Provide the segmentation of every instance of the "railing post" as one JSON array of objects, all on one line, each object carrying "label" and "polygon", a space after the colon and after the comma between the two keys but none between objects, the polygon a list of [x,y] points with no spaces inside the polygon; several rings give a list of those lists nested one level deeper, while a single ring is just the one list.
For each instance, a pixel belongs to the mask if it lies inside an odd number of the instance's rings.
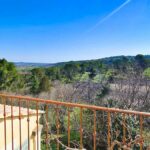
[{"label": "railing post", "polygon": [[4,134],[5,146],[5,150],[7,150],[7,142],[6,135],[7,137],[6,132],[7,134],[6,129],[7,129],[6,126],[6,98],[4,97],[2,97],[4,102],[3,101],[4,105],[4,115],[3,113],[4,117]]},{"label": "railing post", "polygon": [[93,136],[93,146],[94,144],[93,150],[96,150],[96,111],[95,110],[93,111],[94,115],[94,123]]},{"label": "railing post", "polygon": [[60,127],[59,118],[59,109],[57,104],[56,113],[56,121],[57,135],[57,150],[59,150],[60,145],[59,144],[59,134],[60,130],[59,132]]},{"label": "railing post", "polygon": [[12,135],[12,150],[14,150],[14,136],[13,123],[14,116],[13,115],[13,99],[11,97],[11,121]]},{"label": "railing post", "polygon": [[68,106],[68,147],[70,147],[70,111]]},{"label": "railing post", "polygon": [[22,150],[22,137],[21,124],[21,100],[19,98],[19,125],[20,139],[20,150]]},{"label": "railing post", "polygon": [[30,103],[28,99],[26,102],[27,102],[27,116],[28,130],[28,150],[30,150],[30,115],[29,117],[30,113],[29,115],[30,111],[29,113],[29,107]]},{"label": "railing post", "polygon": [[82,119],[83,115],[82,117],[83,113],[83,108],[81,106],[80,111],[80,150],[84,149],[83,148],[83,130],[82,126],[83,118]]},{"label": "railing post", "polygon": [[144,116],[140,115],[140,150],[144,149],[143,148],[143,117]]},{"label": "railing post", "polygon": [[36,118],[37,128],[37,150],[39,150],[39,120],[38,113],[39,105],[37,101],[36,104],[36,114],[37,120]]},{"label": "railing post", "polygon": [[46,150],[48,150],[48,104],[46,104]]},{"label": "railing post", "polygon": [[109,111],[107,114],[107,119],[108,117],[107,122],[108,127],[107,140],[108,146],[108,150],[110,150],[111,146],[111,115]]},{"label": "railing post", "polygon": [[127,115],[123,114],[123,122],[122,120],[123,124],[123,143],[125,146],[126,142],[126,122],[125,118],[126,120],[126,116]]}]

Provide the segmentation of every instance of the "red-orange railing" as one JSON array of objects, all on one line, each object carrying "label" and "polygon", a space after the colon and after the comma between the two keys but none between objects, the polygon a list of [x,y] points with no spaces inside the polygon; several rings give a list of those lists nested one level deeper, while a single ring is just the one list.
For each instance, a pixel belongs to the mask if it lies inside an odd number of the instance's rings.
[{"label": "red-orange railing", "polygon": [[[112,123],[111,125],[112,113],[113,115],[120,114],[122,117],[122,130],[122,134],[123,134],[121,143],[130,147],[130,145],[126,143],[127,138],[126,140],[127,129],[125,125],[126,123],[126,116],[131,115],[138,117],[139,117],[139,134],[140,142],[137,144],[140,144],[140,150],[145,149],[143,148],[144,140],[144,129],[143,124],[145,123],[143,119],[150,117],[150,113],[134,111],[130,110],[125,110],[114,108],[110,108],[97,106],[80,104],[74,103],[63,102],[51,100],[47,100],[36,98],[27,97],[21,96],[13,96],[2,94],[0,94],[1,103],[3,104],[3,108],[4,136],[4,144],[5,150],[7,150],[7,141],[6,130],[7,130],[6,126],[7,122],[6,113],[6,107],[7,105],[11,105],[11,118],[12,146],[12,150],[14,150],[14,124],[13,119],[14,121],[13,107],[14,105],[19,107],[19,118],[18,116],[19,122],[19,132],[20,142],[19,149],[22,150],[22,134],[21,130],[22,124],[21,120],[22,116],[21,111],[22,108],[21,105],[24,101],[26,102],[27,116],[28,143],[28,150],[30,150],[31,149],[30,144],[30,111],[31,105],[36,104],[35,106],[36,114],[36,128],[37,132],[36,147],[37,150],[40,150],[39,143],[39,119],[40,104],[44,104],[46,106],[44,110],[46,120],[45,131],[46,129],[45,136],[45,149],[49,149],[49,144],[50,144],[48,139],[50,138],[49,127],[49,120],[48,116],[49,110],[49,105],[51,105],[55,106],[56,116],[56,137],[57,141],[55,149],[59,150],[60,149],[60,145],[59,138],[61,141],[60,136],[60,126],[61,126],[59,118],[60,116],[60,107],[65,107],[67,110],[67,116],[68,120],[67,125],[67,135],[68,139],[66,147],[66,149],[73,149],[70,142],[71,140],[71,113],[70,109],[73,108],[78,108],[80,109],[79,118],[79,134],[80,136],[79,145],[78,149],[82,149],[86,147],[84,147],[83,126],[83,110],[86,109],[91,110],[93,113],[93,136],[93,146],[93,150],[97,150],[97,133],[100,131],[97,131],[97,113],[98,111],[107,113],[107,122],[106,126],[107,134],[107,143],[106,147],[110,150],[113,149],[112,144],[112,137],[111,133]],[[145,131],[149,131],[149,123],[148,125],[148,130]]]}]

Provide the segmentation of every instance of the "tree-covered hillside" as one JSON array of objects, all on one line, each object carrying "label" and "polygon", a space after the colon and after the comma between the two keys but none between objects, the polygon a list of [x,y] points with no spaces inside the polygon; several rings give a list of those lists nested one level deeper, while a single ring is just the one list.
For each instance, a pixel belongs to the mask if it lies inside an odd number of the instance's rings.
[{"label": "tree-covered hillside", "polygon": [[[51,65],[48,68],[48,64],[38,64],[31,66],[33,67],[29,66],[33,64],[32,63],[28,64],[24,63],[23,64],[24,69],[19,69],[14,66],[13,63],[10,63],[3,59],[0,62],[0,69],[1,73],[0,74],[1,78],[0,83],[0,89],[3,90],[9,90],[13,89],[13,91],[25,91],[25,93],[38,94],[41,92],[45,91],[49,91],[55,81],[59,81],[63,84],[74,84],[74,83],[90,81],[96,83],[100,82],[99,83],[104,81],[108,83],[114,83],[118,78],[118,80],[122,79],[127,80],[128,77],[125,77],[124,74],[129,74],[135,72],[136,72],[138,77],[141,73],[144,76],[148,77],[149,75],[150,61],[150,56],[148,55],[142,56],[144,55],[138,55],[134,57],[132,56],[121,56],[111,57],[100,59],[95,60],[79,61],[64,62]],[[32,67],[29,70],[28,67],[28,66]],[[20,63],[19,68],[22,67]]]},{"label": "tree-covered hillside", "polygon": [[[135,58],[135,56],[115,56],[111,57],[108,57],[94,60],[90,60],[78,61],[62,62],[56,63],[34,63],[30,62],[32,63],[20,62],[14,62],[15,66],[18,68],[24,68],[22,69],[28,68],[43,67],[51,67],[58,66],[62,66],[64,65],[72,62],[79,63],[98,61],[101,61],[105,64],[110,64],[119,59],[123,59],[121,58],[126,57],[127,59],[134,60]],[[142,56],[146,59],[150,59],[150,55],[144,55]]]}]

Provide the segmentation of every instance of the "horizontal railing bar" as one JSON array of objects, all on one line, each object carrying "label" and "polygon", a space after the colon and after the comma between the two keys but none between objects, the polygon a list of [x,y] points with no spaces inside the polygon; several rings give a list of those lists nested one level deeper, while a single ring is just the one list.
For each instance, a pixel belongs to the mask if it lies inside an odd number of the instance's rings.
[{"label": "horizontal railing bar", "polygon": [[112,112],[112,113],[114,112],[126,114],[141,115],[146,117],[150,117],[150,113],[142,112],[134,111],[130,110],[126,110],[115,108],[110,108],[98,106],[93,105],[81,104],[67,102],[63,102],[54,100],[49,100],[37,98],[28,97],[24,96],[16,96],[12,95],[0,94],[0,97],[17,99],[24,100],[22,101],[28,100],[36,102],[44,103],[48,104],[59,105],[69,107],[73,107],[84,108],[94,110],[96,110],[108,112]]}]

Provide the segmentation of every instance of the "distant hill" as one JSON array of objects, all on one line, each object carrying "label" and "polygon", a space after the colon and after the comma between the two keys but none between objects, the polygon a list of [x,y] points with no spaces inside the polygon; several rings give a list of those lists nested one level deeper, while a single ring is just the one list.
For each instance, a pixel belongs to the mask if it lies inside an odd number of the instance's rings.
[{"label": "distant hill", "polygon": [[[15,64],[17,68],[22,69],[30,69],[40,67],[45,67],[43,68],[47,67],[60,66],[66,65],[64,64],[75,63],[81,63],[85,62],[83,63],[89,62],[100,61],[104,63],[104,64],[108,64],[108,65],[113,63],[115,61],[123,58],[124,57],[125,57],[132,60],[136,57],[134,56],[125,56],[121,55],[123,56],[117,56],[109,57],[98,59],[89,60],[73,61],[64,62],[54,63],[34,63],[30,62],[32,63],[20,62],[14,62],[14,64]],[[144,55],[144,56],[146,59],[150,59],[150,55]]]},{"label": "distant hill", "polygon": [[47,63],[34,63],[30,62],[32,63],[24,62],[14,62],[15,66],[18,68],[30,68],[43,67],[48,67],[55,66],[55,64]]}]

